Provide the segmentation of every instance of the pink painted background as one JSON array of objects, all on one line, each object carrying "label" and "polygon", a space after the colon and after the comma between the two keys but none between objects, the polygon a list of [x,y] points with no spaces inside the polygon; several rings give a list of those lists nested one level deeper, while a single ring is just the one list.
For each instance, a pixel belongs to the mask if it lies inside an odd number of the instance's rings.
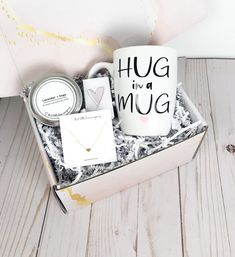
[{"label": "pink painted background", "polygon": [[112,51],[122,46],[149,44],[163,44],[193,24],[201,20],[206,14],[206,0],[123,0],[116,1],[112,0],[102,0],[98,1],[86,0],[49,1],[43,0],[38,1],[20,0],[0,0],[0,97],[18,95],[24,84],[37,79],[50,73],[61,72],[73,75],[86,72],[96,61],[112,61]]}]

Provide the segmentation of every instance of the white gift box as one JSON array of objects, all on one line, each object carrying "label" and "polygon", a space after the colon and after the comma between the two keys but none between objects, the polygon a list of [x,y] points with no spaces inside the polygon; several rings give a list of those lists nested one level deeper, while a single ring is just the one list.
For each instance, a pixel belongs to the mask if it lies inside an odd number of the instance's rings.
[{"label": "white gift box", "polygon": [[50,185],[55,196],[60,206],[65,213],[84,205],[87,205],[128,188],[151,178],[182,165],[192,160],[196,154],[198,149],[207,129],[207,124],[187,95],[181,87],[183,101],[186,108],[189,112],[193,122],[190,126],[201,126],[202,128],[201,132],[181,142],[174,144],[151,155],[129,164],[83,181],[62,189],[58,189],[56,176],[49,158],[44,148],[35,120],[32,115],[25,97],[25,103],[38,145],[44,162]]}]

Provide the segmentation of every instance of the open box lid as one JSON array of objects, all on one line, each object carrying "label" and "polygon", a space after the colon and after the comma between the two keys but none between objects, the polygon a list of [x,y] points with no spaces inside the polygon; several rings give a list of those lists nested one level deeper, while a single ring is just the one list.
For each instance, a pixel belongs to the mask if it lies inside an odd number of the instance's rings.
[{"label": "open box lid", "polygon": [[18,95],[24,84],[42,77],[50,73],[61,72],[73,76],[77,73],[86,72],[96,61],[111,61],[113,50],[122,46],[137,45],[152,43],[164,43],[203,17],[206,9],[205,0],[180,0],[173,2],[169,0],[143,0],[139,1],[133,0],[126,1],[122,0],[117,1],[111,0],[92,1],[72,0],[65,1],[59,0],[55,2],[43,0],[39,1],[19,0],[0,0],[0,67],[5,68],[0,73],[0,97],[4,97]]}]

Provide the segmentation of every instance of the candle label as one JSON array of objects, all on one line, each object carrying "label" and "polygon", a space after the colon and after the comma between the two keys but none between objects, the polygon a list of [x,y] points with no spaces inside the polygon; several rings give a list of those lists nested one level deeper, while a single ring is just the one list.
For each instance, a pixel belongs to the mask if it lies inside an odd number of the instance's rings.
[{"label": "candle label", "polygon": [[34,99],[36,110],[37,108],[38,113],[44,117],[52,119],[57,119],[58,116],[69,114],[74,108],[76,104],[76,96],[74,91],[72,87],[67,82],[58,80],[53,80],[51,81],[47,81],[40,85],[40,86],[35,93]]}]

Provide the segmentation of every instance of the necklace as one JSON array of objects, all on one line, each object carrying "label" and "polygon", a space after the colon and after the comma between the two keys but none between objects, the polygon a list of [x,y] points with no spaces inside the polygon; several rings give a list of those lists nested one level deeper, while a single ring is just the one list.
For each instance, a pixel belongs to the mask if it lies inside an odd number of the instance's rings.
[{"label": "necklace", "polygon": [[109,121],[105,122],[103,126],[101,128],[97,136],[91,146],[89,147],[84,146],[79,140],[76,136],[70,129],[66,128],[67,130],[72,136],[76,141],[85,151],[90,152],[96,144],[100,137],[104,129],[108,122]]}]

